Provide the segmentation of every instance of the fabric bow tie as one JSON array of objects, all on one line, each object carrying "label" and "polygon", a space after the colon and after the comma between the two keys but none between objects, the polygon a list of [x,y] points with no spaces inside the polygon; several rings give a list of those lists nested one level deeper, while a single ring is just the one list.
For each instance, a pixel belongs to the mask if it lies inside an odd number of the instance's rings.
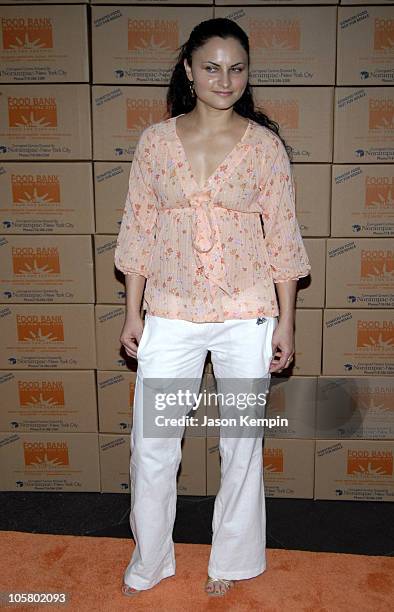
[{"label": "fabric bow tie", "polygon": [[205,274],[213,283],[218,285],[227,293],[231,296],[232,292],[227,282],[226,273],[219,229],[215,216],[214,207],[209,205],[212,200],[211,190],[196,192],[188,197],[190,204],[193,209],[192,234],[192,244],[194,251],[197,267],[200,268],[204,267]]}]

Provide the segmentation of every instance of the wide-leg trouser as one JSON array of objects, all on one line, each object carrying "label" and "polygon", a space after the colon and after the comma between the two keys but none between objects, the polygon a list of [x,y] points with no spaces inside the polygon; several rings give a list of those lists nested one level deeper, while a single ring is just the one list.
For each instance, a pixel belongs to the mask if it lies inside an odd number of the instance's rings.
[{"label": "wide-leg trouser", "polygon": [[[151,588],[164,578],[175,574],[176,565],[172,535],[176,512],[177,492],[176,478],[181,458],[181,437],[146,437],[143,433],[143,412],[150,409],[142,400],[143,380],[147,378],[195,379],[197,385],[192,391],[199,392],[207,352],[210,351],[215,378],[263,378],[270,380],[269,366],[272,358],[272,335],[277,324],[276,317],[226,320],[222,322],[200,323],[146,314],[144,329],[137,353],[138,365],[134,400],[130,466],[131,496],[130,524],[135,542],[133,554],[124,574],[124,583],[141,591]],[[207,574],[213,577],[238,580],[257,576],[266,569],[266,518],[263,473],[262,432],[259,437],[220,437],[219,448],[221,459],[221,483],[215,501],[212,525],[213,535]],[[185,414],[190,413],[190,407],[185,406]]]}]

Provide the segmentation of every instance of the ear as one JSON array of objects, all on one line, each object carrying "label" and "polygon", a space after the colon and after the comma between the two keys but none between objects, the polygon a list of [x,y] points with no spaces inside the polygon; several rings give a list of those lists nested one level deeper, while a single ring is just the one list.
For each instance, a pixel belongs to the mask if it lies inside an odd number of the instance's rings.
[{"label": "ear", "polygon": [[192,78],[192,74],[191,69],[188,64],[187,61],[186,57],[184,60],[184,66],[186,74],[189,79],[189,80],[193,80]]}]

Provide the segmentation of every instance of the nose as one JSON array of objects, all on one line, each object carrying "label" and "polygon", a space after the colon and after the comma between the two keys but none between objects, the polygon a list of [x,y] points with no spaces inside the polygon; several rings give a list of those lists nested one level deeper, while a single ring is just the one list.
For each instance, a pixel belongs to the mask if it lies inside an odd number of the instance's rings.
[{"label": "nose", "polygon": [[229,88],[231,84],[231,80],[228,72],[226,71],[224,71],[221,76],[219,80],[219,85],[225,90]]}]

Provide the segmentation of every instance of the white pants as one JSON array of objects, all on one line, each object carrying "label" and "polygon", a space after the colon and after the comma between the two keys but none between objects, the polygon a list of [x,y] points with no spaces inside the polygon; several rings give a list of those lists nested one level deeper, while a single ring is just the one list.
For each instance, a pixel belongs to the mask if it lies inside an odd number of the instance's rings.
[{"label": "white pants", "polygon": [[[207,354],[210,350],[215,378],[270,378],[269,367],[272,356],[272,336],[277,324],[276,317],[227,320],[223,322],[201,323],[155,316],[146,314],[144,329],[137,353],[138,361],[131,436],[131,460],[130,464],[131,498],[130,524],[135,543],[132,557],[124,575],[124,583],[139,590],[149,589],[166,577],[174,575],[176,566],[172,535],[176,512],[177,492],[176,478],[181,458],[181,437],[144,437],[142,424],[143,410],[150,409],[142,401],[143,379],[153,377],[173,379],[182,378],[196,379],[200,385]],[[221,458],[221,484],[215,500],[212,528],[213,532],[208,574],[213,577],[238,580],[257,576],[266,569],[266,521],[263,473],[262,433],[259,437],[220,437],[219,449]],[[191,410],[186,405],[185,415]]]}]

